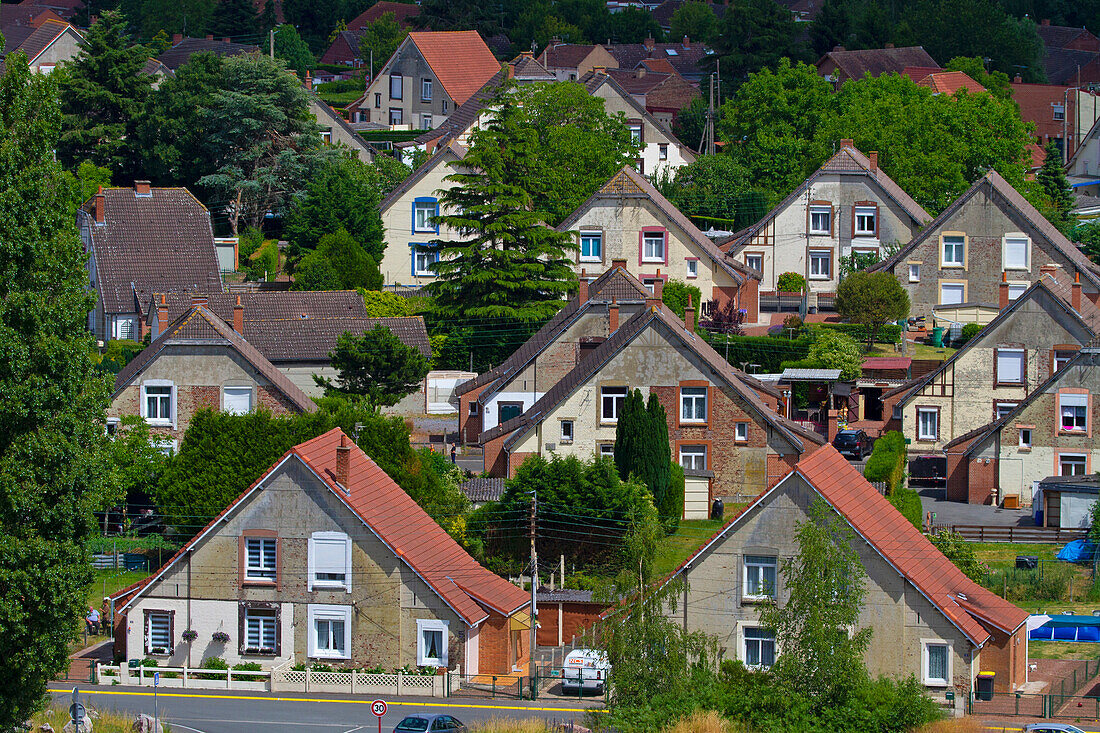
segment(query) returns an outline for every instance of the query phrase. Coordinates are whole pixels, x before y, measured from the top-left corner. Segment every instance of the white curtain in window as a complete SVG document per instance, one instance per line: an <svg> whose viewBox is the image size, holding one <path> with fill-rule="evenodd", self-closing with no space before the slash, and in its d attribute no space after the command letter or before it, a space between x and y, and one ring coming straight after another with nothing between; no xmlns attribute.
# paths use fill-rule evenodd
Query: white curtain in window
<svg viewBox="0 0 1100 733"><path fill-rule="evenodd" d="M947 676L947 670L948 650L946 646L942 645L928 645L928 673L927 675L930 680L946 680Z"/></svg>
<svg viewBox="0 0 1100 733"><path fill-rule="evenodd" d="M250 412L252 408L252 391L251 387L226 387L224 390L224 411L231 414L245 414Z"/></svg>

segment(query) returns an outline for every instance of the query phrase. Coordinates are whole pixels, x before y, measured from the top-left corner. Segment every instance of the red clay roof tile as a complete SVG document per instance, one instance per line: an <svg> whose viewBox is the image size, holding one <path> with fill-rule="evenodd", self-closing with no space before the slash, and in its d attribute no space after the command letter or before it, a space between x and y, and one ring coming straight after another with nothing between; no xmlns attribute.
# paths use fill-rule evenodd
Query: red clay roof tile
<svg viewBox="0 0 1100 733"><path fill-rule="evenodd" d="M502 68L477 31L421 31L409 33L410 39L416 46L456 106L461 105Z"/></svg>

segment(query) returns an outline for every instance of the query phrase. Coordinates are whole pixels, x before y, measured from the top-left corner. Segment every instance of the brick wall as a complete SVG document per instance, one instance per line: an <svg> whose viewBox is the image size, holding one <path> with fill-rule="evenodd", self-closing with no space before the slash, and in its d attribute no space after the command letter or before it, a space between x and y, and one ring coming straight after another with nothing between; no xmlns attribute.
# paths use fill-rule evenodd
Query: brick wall
<svg viewBox="0 0 1100 733"><path fill-rule="evenodd" d="M570 643L574 637L579 637L597 621L604 608L603 603L549 603L539 606L539 628L537 634L537 641L540 646L558 646L559 608L562 631L561 638L564 644Z"/></svg>
<svg viewBox="0 0 1100 733"><path fill-rule="evenodd" d="M504 478L508 475L507 455L503 449L503 445L504 441L507 436L503 435L485 443L483 447L483 454L484 470L488 476Z"/></svg>
<svg viewBox="0 0 1100 733"><path fill-rule="evenodd" d="M777 484L788 474L793 470L801 458L801 456L794 454L781 455L774 453L769 453L767 457L767 489L771 488Z"/></svg>
<svg viewBox="0 0 1100 733"><path fill-rule="evenodd" d="M717 306L722 307L729 300L739 300L739 306L747 311L745 323L755 323L759 317L759 299L758 294L759 282L753 278L750 278L738 288L731 286L727 287L713 286L712 291L712 298L717 301Z"/></svg>
<svg viewBox="0 0 1100 733"><path fill-rule="evenodd" d="M966 501L973 504L992 504L992 491L997 485L998 465L999 461L995 459L975 459L970 461L967 470L968 484Z"/></svg>
<svg viewBox="0 0 1100 733"><path fill-rule="evenodd" d="M509 478L515 475L515 473L519 466L529 457L536 454L533 452L515 452L508 455L508 470L507 477Z"/></svg>
<svg viewBox="0 0 1100 733"><path fill-rule="evenodd" d="M507 674L512 671L509 656L509 645L516 639L518 648L515 664L520 667L529 661L529 631L523 630L514 633L509 630L509 619L494 611L490 611L490 617L481 624L478 635L479 649L478 669L480 674Z"/></svg>
<svg viewBox="0 0 1100 733"><path fill-rule="evenodd" d="M460 401L458 415L460 440L465 444L476 444L479 436L482 431L482 416L479 408L477 415L471 416L469 410L470 406L488 385L484 385L459 396Z"/></svg>
<svg viewBox="0 0 1100 733"><path fill-rule="evenodd" d="M1019 630L1012 636L992 627L986 627L993 637L980 651L979 664L979 671L991 671L996 673L995 682L995 691L1007 693L1016 690L1025 680L1027 659L1025 641L1026 627Z"/></svg>

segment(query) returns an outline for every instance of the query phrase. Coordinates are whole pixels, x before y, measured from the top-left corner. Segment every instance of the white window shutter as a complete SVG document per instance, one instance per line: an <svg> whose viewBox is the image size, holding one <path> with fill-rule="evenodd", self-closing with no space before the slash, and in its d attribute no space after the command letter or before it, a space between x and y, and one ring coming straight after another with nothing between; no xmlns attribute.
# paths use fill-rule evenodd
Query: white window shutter
<svg viewBox="0 0 1100 733"><path fill-rule="evenodd" d="M1087 408L1088 404L1088 394L1071 394L1062 394L1059 396L1060 402L1063 407L1083 407Z"/></svg>
<svg viewBox="0 0 1100 733"><path fill-rule="evenodd" d="M223 410L231 414L245 414L251 412L252 406L252 387L225 387L223 390Z"/></svg>

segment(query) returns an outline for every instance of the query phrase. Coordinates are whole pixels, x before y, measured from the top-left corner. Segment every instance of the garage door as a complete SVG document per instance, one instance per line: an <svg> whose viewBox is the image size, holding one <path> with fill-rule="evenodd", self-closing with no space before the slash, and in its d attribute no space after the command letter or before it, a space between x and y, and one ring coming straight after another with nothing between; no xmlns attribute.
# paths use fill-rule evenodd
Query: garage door
<svg viewBox="0 0 1100 733"><path fill-rule="evenodd" d="M684 519L706 519L709 515L709 479L700 477L685 477L685 496Z"/></svg>

